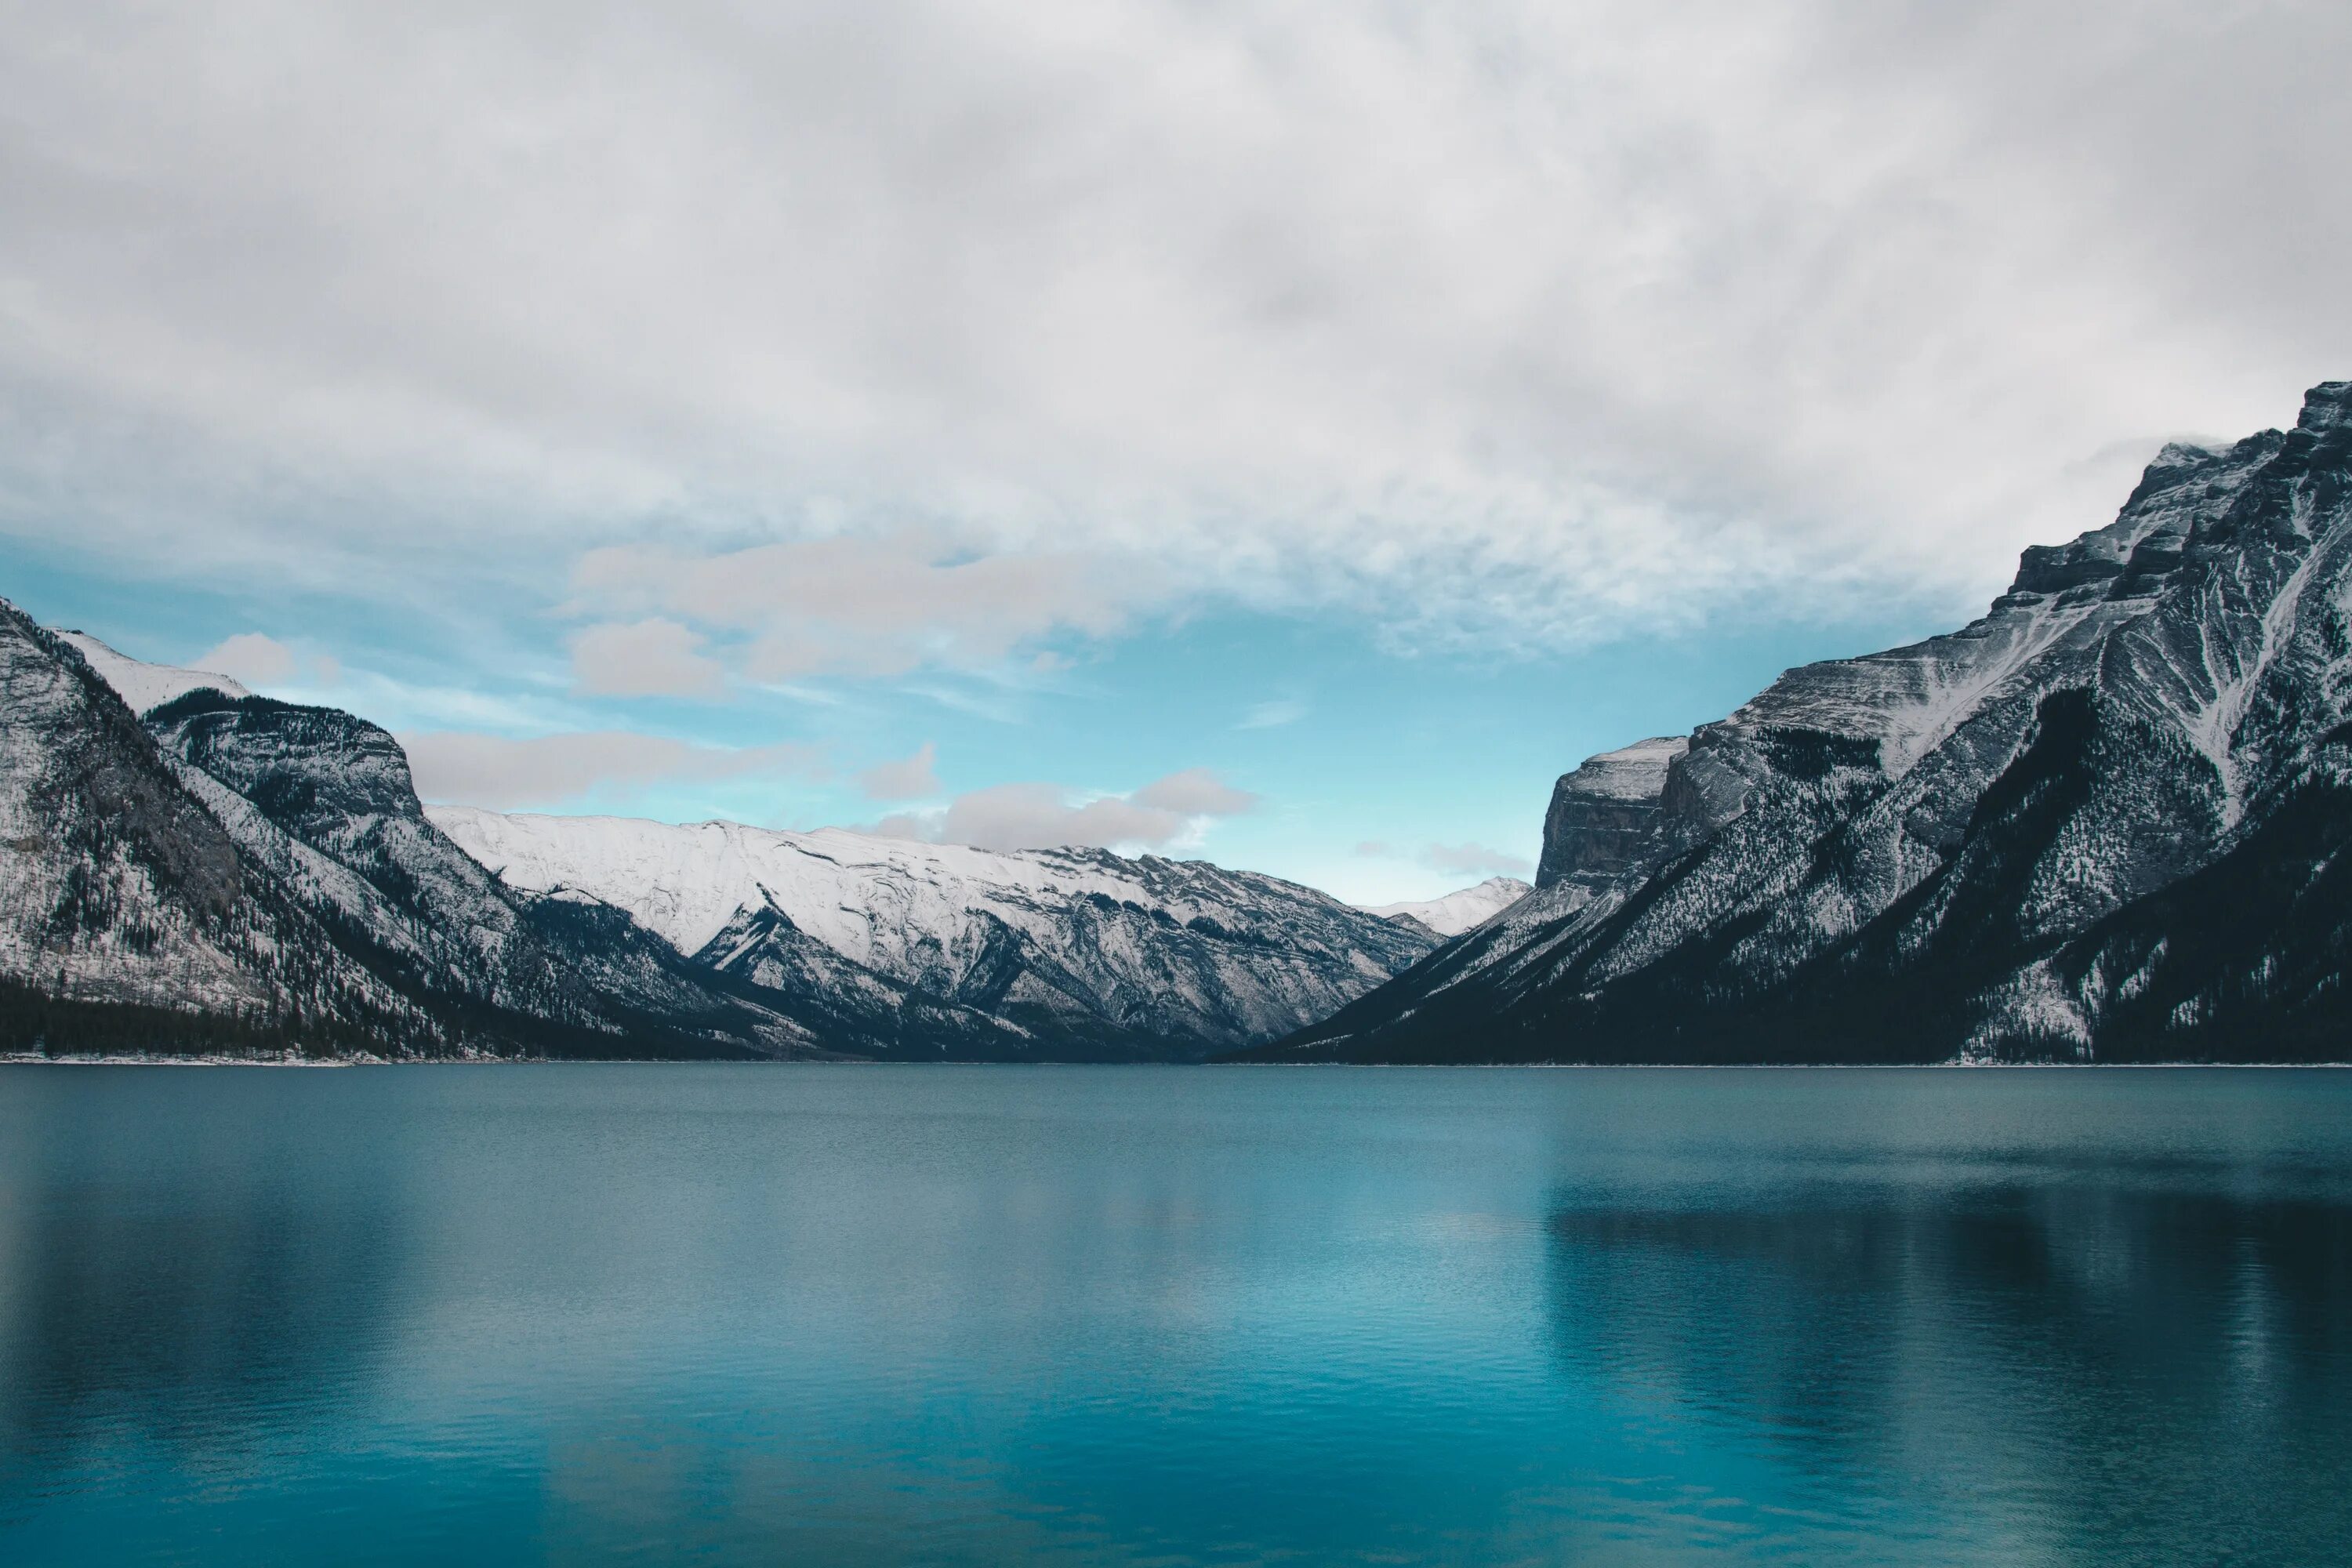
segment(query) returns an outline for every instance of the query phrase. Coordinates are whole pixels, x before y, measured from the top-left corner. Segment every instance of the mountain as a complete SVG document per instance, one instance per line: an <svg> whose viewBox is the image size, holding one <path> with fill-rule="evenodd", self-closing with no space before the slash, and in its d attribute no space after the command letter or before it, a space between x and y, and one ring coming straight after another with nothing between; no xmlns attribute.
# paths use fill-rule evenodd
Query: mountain
<svg viewBox="0 0 2352 1568"><path fill-rule="evenodd" d="M1289 884L1202 865L1076 851L1007 856L857 837L604 822L538 841L562 821L423 807L394 738L351 713L259 698L223 677L132 661L82 633L49 634L0 601L0 1048L273 1051L407 1057L462 1054L1016 1060L1183 1058L1265 1040L1307 1022L1417 959L1434 941ZM540 875L565 846L583 848L596 874ZM737 847L716 857L673 851L686 838ZM634 891L630 874L651 854L658 875Z"/></svg>
<svg viewBox="0 0 2352 1568"><path fill-rule="evenodd" d="M55 633L58 639L77 651L96 674L117 693L134 713L142 713L195 690L209 690L241 700L253 694L229 677L211 672L148 663L125 657L92 636L68 628Z"/></svg>
<svg viewBox="0 0 2352 1568"><path fill-rule="evenodd" d="M467 852L518 889L579 894L618 910L701 963L731 973L825 975L849 967L1018 1026L1050 1053L1092 1058L1194 1057L1276 1037L1319 1017L1408 965L1435 944L1431 937L1293 883L1206 864L1074 848L1003 852L863 836L833 828L800 834L720 822L678 826L628 818L503 815L467 807L431 806L429 817Z"/></svg>
<svg viewBox="0 0 2352 1568"><path fill-rule="evenodd" d="M1369 912L1391 921L1409 921L1439 937L1455 936L1485 921L1530 891L1529 884L1514 878L1498 876L1433 900L1397 903L1371 908Z"/></svg>
<svg viewBox="0 0 2352 1568"><path fill-rule="evenodd" d="M447 1049L457 1044L428 1013L352 952L285 881L254 860L231 827L194 795L126 706L75 648L0 603L0 1041L15 1047L47 1039L101 1048L153 1042L168 1048L281 1047L301 1037L325 1048Z"/></svg>
<svg viewBox="0 0 2352 1568"><path fill-rule="evenodd" d="M2025 553L2009 591L1970 626L1916 646L1794 669L1723 721L1591 759L1559 783L1534 894L1322 1022L1255 1054L1262 1059L1657 1061L2294 1060L2352 1058L2350 865L2342 857L2352 824L2352 383L2312 390L2294 430L2263 432L2223 449L2166 447L2109 527Z"/></svg>
<svg viewBox="0 0 2352 1568"><path fill-rule="evenodd" d="M348 714L257 698L221 678L131 661L81 634L51 635L0 601L0 653L8 680L0 731L0 816L8 823L0 876L8 896L0 931L0 1042L14 1049L296 1050L320 1055L769 1056L830 1053L829 1037L790 1006L701 971L623 918L509 892L424 820L400 750L387 733ZM123 696L161 700L135 715Z"/></svg>

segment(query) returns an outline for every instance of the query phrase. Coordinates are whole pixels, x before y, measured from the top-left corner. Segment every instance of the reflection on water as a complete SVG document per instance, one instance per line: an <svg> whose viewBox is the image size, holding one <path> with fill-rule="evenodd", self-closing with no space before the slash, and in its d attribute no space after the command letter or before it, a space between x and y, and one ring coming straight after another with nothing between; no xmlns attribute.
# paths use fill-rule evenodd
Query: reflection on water
<svg viewBox="0 0 2352 1568"><path fill-rule="evenodd" d="M2106 1561L2179 1561L2183 1542L2252 1561L2325 1562L2352 1541L2352 1510L2336 1482L2352 1458L2352 1212L2343 1205L2082 1184L1990 1186L1949 1190L1794 1194L1753 1210L1566 1207L1551 1224L1555 1342L1563 1363L1610 1385L1656 1419L1699 1421L1751 1433L1758 1447L1829 1491L1884 1500L1891 1516L1933 1507L1946 1533L1999 1530L2008 1551L2063 1557L2070 1543Z"/></svg>
<svg viewBox="0 0 2352 1568"><path fill-rule="evenodd" d="M272 1438L367 1383L385 1321L402 1310L401 1208L373 1142L336 1147L321 1129L271 1125L237 1100L210 1106L206 1122L156 1121L133 1113L105 1093L36 1096L39 1114L8 1116L0 1152L0 1483L68 1474L131 1447L170 1449L175 1462L221 1469L246 1446ZM310 1223L322 1206L337 1215L331 1226Z"/></svg>
<svg viewBox="0 0 2352 1568"><path fill-rule="evenodd" d="M315 1072L0 1068L0 1562L1315 1562L2302 1563L2339 1560L2352 1524L2352 1073L1416 1072L586 1067Z"/></svg>

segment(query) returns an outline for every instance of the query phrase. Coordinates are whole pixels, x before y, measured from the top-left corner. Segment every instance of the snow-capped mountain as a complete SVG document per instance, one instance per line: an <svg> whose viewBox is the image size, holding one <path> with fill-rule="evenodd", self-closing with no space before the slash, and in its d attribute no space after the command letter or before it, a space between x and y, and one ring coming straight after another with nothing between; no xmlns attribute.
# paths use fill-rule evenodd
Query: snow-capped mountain
<svg viewBox="0 0 2352 1568"><path fill-rule="evenodd" d="M394 739L352 714L258 698L223 677L132 661L85 635L47 633L0 601L0 1046L75 1049L299 1048L329 1054L840 1057L914 1059L1162 1059L1230 1049L1295 1029L1412 963L1434 940L1282 881L1202 865L1076 851L1006 855L825 834L520 817L421 805Z"/></svg>
<svg viewBox="0 0 2352 1568"><path fill-rule="evenodd" d="M1369 912L1392 921L1410 921L1440 937L1452 937L1479 925L1530 891L1530 885L1515 878L1497 876L1435 900L1396 903L1370 908Z"/></svg>
<svg viewBox="0 0 2352 1568"><path fill-rule="evenodd" d="M806 971L826 955L911 988L1010 1021L1075 1055L1194 1055L1277 1037L1318 1018L1403 968L1434 945L1432 938L1290 882L1199 863L1078 848L1007 852L874 837L831 828L803 834L718 822L679 826L628 818L504 815L467 807L433 806L427 812L438 827L511 887L539 893L579 893L623 911L688 955L730 973Z"/></svg>
<svg viewBox="0 0 2352 1568"><path fill-rule="evenodd" d="M92 636L67 628L54 635L75 649L107 685L118 693L133 713L141 713L198 689L214 690L236 699L252 695L247 688L225 675L142 661L127 658Z"/></svg>
<svg viewBox="0 0 2352 1568"><path fill-rule="evenodd" d="M332 1049L367 1044L430 1050L451 1043L426 1011L351 952L285 881L254 861L231 825L193 795L132 714L80 653L0 601L0 1035L10 1046L58 1037L90 1047L282 1045L297 1032Z"/></svg>
<svg viewBox="0 0 2352 1568"><path fill-rule="evenodd" d="M1964 1057L2083 1059L2342 1059L2352 1055L2346 965L2352 953L2352 864L2339 855L2352 829L2352 383L2329 383L2311 392L2297 426L2212 451L2177 444L2159 454L2114 523L2065 545L2027 550L2011 590L1968 628L1908 647L1794 669L1722 722L1595 758L1559 782L1535 893L1331 1018L1262 1053L1276 1059L1928 1060Z"/></svg>
<svg viewBox="0 0 2352 1568"><path fill-rule="evenodd" d="M383 731L347 714L253 697L215 676L131 661L87 637L55 637L0 605L0 644L13 676L4 719L22 830L10 837L8 929L0 971L11 991L4 1031L13 1045L44 1039L52 1048L297 1048L319 1054L833 1055L835 1038L867 1044L823 1012L711 975L614 912L509 891L424 820L400 749ZM136 717L123 697L160 700Z"/></svg>

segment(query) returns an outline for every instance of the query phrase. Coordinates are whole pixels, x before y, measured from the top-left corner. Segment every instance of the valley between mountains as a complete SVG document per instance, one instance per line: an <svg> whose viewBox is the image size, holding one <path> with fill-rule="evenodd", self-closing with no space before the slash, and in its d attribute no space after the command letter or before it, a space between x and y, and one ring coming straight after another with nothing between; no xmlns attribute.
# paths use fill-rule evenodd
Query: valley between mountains
<svg viewBox="0 0 2352 1568"><path fill-rule="evenodd" d="M2217 448L2167 447L2109 527L2026 553L2010 590L1976 623L1916 646L1794 669L1722 721L1591 757L1558 782L1535 889L1502 878L1433 902L1365 910L1279 879L1191 861L1082 849L1002 852L825 831L518 815L421 803L393 736L349 712L280 703L209 674L145 664L0 605L0 1050L412 1058L495 1057L1026 1061L1663 1062L2301 1061L2352 1058L2345 977L2352 934L2352 383L2314 388L2296 426Z"/></svg>

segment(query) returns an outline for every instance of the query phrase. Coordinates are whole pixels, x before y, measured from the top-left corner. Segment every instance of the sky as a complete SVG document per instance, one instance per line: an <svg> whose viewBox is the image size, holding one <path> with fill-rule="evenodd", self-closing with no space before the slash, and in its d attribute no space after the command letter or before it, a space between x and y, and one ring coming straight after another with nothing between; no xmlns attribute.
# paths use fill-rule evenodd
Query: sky
<svg viewBox="0 0 2352 1568"><path fill-rule="evenodd" d="M2305 386L2352 374L2351 7L2280 3L1981 5L1060 0L660 5L0 1L0 596L143 658L216 668L271 694L350 708L402 737L425 796L498 806L852 827L995 845L1097 842L1274 871L1370 903L1529 870L1551 782L1585 754L1720 718L1789 665L1906 642L1966 622L2005 584L2020 550L2107 521L2158 446L2291 423Z"/></svg>

